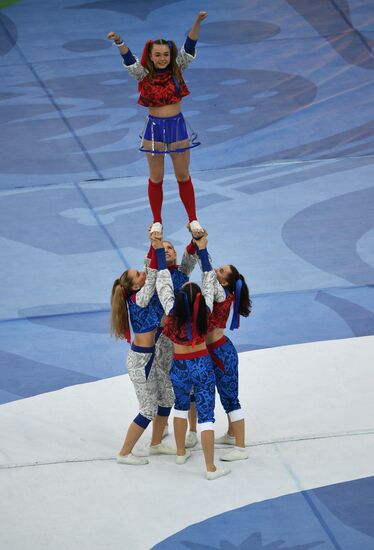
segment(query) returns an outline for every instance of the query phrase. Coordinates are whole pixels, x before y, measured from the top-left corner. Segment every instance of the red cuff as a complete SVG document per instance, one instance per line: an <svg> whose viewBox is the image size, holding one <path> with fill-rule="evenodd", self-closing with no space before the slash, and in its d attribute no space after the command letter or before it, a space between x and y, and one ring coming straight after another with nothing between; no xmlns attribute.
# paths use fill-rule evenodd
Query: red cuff
<svg viewBox="0 0 374 550"><path fill-rule="evenodd" d="M191 255L195 255L197 250L196 247L196 246L192 239L190 243L187 245L186 249L187 253Z"/></svg>
<svg viewBox="0 0 374 550"><path fill-rule="evenodd" d="M154 269L158 269L158 268L157 256L155 250L152 245L150 248L151 255L150 258L149 268Z"/></svg>

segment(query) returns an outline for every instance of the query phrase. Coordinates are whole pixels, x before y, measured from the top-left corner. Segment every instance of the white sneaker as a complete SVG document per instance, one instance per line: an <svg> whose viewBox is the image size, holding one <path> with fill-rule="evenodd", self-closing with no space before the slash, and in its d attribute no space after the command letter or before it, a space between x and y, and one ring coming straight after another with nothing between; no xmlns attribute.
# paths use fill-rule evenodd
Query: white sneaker
<svg viewBox="0 0 374 550"><path fill-rule="evenodd" d="M163 439L169 435L169 430L168 425L166 425L163 431L162 438Z"/></svg>
<svg viewBox="0 0 374 550"><path fill-rule="evenodd" d="M204 230L203 228L197 220L193 220L195 221L191 221L189 224L190 229L194 236L197 234L201 236L204 234Z"/></svg>
<svg viewBox="0 0 374 550"><path fill-rule="evenodd" d="M215 439L215 443L218 444L231 445L235 445L236 441L236 440L235 436L231 436L226 433L224 435L220 437Z"/></svg>
<svg viewBox="0 0 374 550"><path fill-rule="evenodd" d="M136 456L131 453L127 454L129 455L117 455L117 463L121 464L134 465L145 465L149 463L149 462L148 458L144 457L140 457Z"/></svg>
<svg viewBox="0 0 374 550"><path fill-rule="evenodd" d="M235 447L227 452L221 456L220 455L220 460L225 461L230 461L243 460L248 459L248 453L247 453L245 448L237 447L235 445Z"/></svg>
<svg viewBox="0 0 374 550"><path fill-rule="evenodd" d="M196 432L189 431L186 437L185 443L185 447L188 448L190 448L195 447L198 442L197 432L196 434Z"/></svg>
<svg viewBox="0 0 374 550"><path fill-rule="evenodd" d="M226 475L229 474L231 470L223 468L216 467L216 470L213 472L206 471L206 478L209 480L213 480Z"/></svg>
<svg viewBox="0 0 374 550"><path fill-rule="evenodd" d="M158 233L162 234L163 228L162 224L159 222L154 222L151 227L149 231L151 233Z"/></svg>
<svg viewBox="0 0 374 550"><path fill-rule="evenodd" d="M164 443L159 443L161 444L150 446L149 449L149 455L176 455L176 449L171 447Z"/></svg>
<svg viewBox="0 0 374 550"><path fill-rule="evenodd" d="M185 455L177 455L176 460L176 464L181 465L185 463L192 455L192 453L188 450L186 450L185 453Z"/></svg>

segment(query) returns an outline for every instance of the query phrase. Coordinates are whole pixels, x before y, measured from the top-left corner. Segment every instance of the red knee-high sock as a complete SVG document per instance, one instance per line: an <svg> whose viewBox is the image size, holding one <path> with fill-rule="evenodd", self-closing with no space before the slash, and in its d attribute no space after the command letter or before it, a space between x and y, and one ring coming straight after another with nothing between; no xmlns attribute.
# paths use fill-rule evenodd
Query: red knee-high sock
<svg viewBox="0 0 374 550"><path fill-rule="evenodd" d="M194 189L192 182L191 177L186 181L178 181L179 191L180 197L187 213L190 222L197 219Z"/></svg>
<svg viewBox="0 0 374 550"><path fill-rule="evenodd" d="M152 211L153 217L153 223L158 222L162 223L161 213L163 200L163 182L158 183L154 183L150 178L148 184L148 194L150 205Z"/></svg>

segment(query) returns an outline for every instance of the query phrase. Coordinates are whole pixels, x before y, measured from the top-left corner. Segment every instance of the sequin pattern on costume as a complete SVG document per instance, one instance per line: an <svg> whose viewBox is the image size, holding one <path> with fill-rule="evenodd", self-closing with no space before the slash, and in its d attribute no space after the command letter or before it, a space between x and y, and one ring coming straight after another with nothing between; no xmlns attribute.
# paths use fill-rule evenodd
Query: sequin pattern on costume
<svg viewBox="0 0 374 550"><path fill-rule="evenodd" d="M188 410L190 407L190 392L193 385L196 401L196 405L198 420L199 424L207 422L214 422L215 388L215 379L213 370L212 361L209 355L205 355L197 358L179 360L173 359L170 375L174 390L175 396L175 409L180 410Z"/></svg>
<svg viewBox="0 0 374 550"><path fill-rule="evenodd" d="M179 266L175 265L168 268L169 272L170 272L173 285L174 289L174 296L176 297L184 283L188 282L189 278L186 274L179 270ZM164 310L157 294L157 292L152 299L152 306L155 310L160 321L164 314Z"/></svg>
<svg viewBox="0 0 374 550"><path fill-rule="evenodd" d="M149 74L139 82L138 87L140 94L138 101L138 104L147 107L156 107L178 103L180 102L183 97L189 95L189 91L182 77L179 83L179 90L177 90L171 73L166 72L154 75L153 80Z"/></svg>
<svg viewBox="0 0 374 550"><path fill-rule="evenodd" d="M229 317L230 313L231 306L234 300L234 293L230 293L226 290L226 299L222 302L214 301L213 307L213 311L209 317L208 332L210 332L216 328L226 328L227 321Z"/></svg>
<svg viewBox="0 0 374 550"><path fill-rule="evenodd" d="M149 332L156 328L159 322L158 316L153 304L152 299L148 306L144 307L138 306L135 301L137 296L134 294L127 299L127 301L131 325L134 333L144 333Z"/></svg>
<svg viewBox="0 0 374 550"><path fill-rule="evenodd" d="M158 404L157 399L158 392L156 372L153 364L149 365L150 361L152 360L153 352L147 353L141 353L130 349L127 356L127 366L129 377L134 386L134 387L139 404L139 411L141 415L151 420L156 416Z"/></svg>
<svg viewBox="0 0 374 550"><path fill-rule="evenodd" d="M172 407L174 403L174 393L172 384L170 378L170 371L173 355L173 345L171 341L162 334L160 334L155 346L155 356L153 366L157 379L157 388L158 386L157 395L158 405L162 407Z"/></svg>
<svg viewBox="0 0 374 550"><path fill-rule="evenodd" d="M222 405L226 413L241 409L241 408L238 396L238 355L234 346L230 340L226 338L225 342L220 346L211 350L212 346L208 346L208 348L214 363L214 371L216 384ZM223 364L224 370L221 367Z"/></svg>

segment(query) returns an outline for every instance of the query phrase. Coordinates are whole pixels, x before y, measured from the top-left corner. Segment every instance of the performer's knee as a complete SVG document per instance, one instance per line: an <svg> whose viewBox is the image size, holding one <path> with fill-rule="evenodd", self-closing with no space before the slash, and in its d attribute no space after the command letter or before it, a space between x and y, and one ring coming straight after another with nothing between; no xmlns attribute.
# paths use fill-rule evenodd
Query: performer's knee
<svg viewBox="0 0 374 550"><path fill-rule="evenodd" d="M160 416L167 417L169 416L171 411L171 407L166 407L158 406L157 415Z"/></svg>
<svg viewBox="0 0 374 550"><path fill-rule="evenodd" d="M235 410L233 410L227 413L231 422L235 422L243 419L244 417L243 412L241 408Z"/></svg>
<svg viewBox="0 0 374 550"><path fill-rule="evenodd" d="M136 418L132 421L139 426L144 429L146 429L151 421L152 420L148 418L140 413L135 417Z"/></svg>
<svg viewBox="0 0 374 550"><path fill-rule="evenodd" d="M174 417L177 418L187 419L188 417L188 410L183 410L175 409L174 407Z"/></svg>

